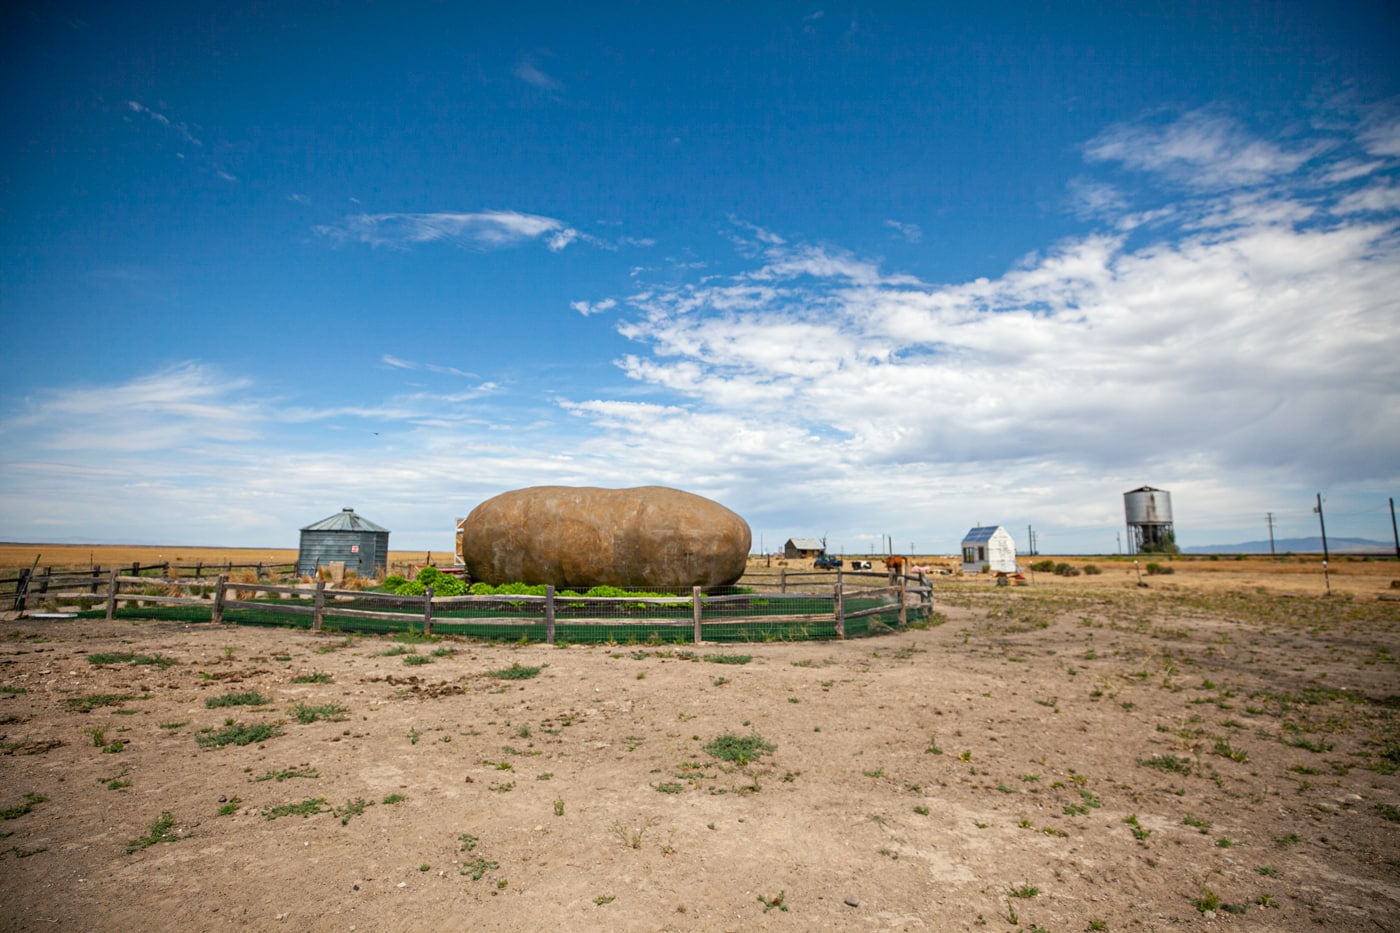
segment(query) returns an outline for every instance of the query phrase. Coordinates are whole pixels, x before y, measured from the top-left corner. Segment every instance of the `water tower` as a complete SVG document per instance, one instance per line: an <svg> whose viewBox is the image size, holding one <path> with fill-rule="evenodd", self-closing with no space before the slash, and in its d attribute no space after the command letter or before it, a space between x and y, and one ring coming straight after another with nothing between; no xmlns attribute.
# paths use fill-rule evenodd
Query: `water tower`
<svg viewBox="0 0 1400 933"><path fill-rule="evenodd" d="M1147 552L1176 552L1176 546L1170 496L1168 491L1146 486L1124 493L1124 501L1130 553Z"/></svg>

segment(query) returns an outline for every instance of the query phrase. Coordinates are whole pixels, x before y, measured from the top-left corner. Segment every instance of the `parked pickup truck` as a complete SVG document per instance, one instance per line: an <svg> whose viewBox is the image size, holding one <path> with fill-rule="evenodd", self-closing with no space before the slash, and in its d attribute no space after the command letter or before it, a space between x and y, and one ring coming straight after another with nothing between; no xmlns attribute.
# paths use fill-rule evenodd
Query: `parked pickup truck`
<svg viewBox="0 0 1400 933"><path fill-rule="evenodd" d="M832 570L841 568L843 563L841 559L826 555L820 555L814 561L814 569L823 569Z"/></svg>

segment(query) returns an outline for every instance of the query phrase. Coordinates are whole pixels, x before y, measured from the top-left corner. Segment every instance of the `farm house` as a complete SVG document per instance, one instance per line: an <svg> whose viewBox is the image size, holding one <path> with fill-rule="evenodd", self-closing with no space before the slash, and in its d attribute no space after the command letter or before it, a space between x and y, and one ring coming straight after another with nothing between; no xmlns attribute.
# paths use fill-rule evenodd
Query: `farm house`
<svg viewBox="0 0 1400 933"><path fill-rule="evenodd" d="M1015 545L1012 536L1002 526L978 526L971 529L964 537L961 544L962 554L962 569L964 573L998 572L1015 573L1017 569Z"/></svg>
<svg viewBox="0 0 1400 933"><path fill-rule="evenodd" d="M353 571L361 577L382 577L386 571L389 531L382 527L356 514L352 508L344 508L341 512L300 529L300 546L297 567L297 576L314 576L320 567L327 567L334 563L343 563L346 571Z"/></svg>
<svg viewBox="0 0 1400 933"><path fill-rule="evenodd" d="M825 554L825 547L823 543L815 539L801 538L792 538L787 541L784 547L784 557L790 559L811 559Z"/></svg>

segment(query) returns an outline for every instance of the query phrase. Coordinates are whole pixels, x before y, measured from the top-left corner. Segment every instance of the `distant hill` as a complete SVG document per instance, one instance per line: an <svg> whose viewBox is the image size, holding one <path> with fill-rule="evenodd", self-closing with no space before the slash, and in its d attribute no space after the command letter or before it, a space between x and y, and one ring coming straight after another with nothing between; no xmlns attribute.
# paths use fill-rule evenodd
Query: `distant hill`
<svg viewBox="0 0 1400 933"><path fill-rule="evenodd" d="M1328 551L1333 554L1356 553L1379 553L1390 554L1394 552L1394 543L1365 539L1328 536ZM1233 544L1184 547L1181 552L1192 554L1227 554L1241 553L1250 554L1270 554L1270 544L1268 540L1259 540ZM1281 538L1274 541L1274 552L1281 554L1286 552L1301 553L1323 553L1321 536L1300 538Z"/></svg>

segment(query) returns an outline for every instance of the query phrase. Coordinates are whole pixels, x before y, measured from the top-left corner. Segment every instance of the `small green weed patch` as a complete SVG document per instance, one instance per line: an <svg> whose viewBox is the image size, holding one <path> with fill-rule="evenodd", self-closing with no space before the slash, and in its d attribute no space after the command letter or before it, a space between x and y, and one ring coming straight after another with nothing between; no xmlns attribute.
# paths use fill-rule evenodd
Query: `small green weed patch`
<svg viewBox="0 0 1400 933"><path fill-rule="evenodd" d="M245 724L230 722L219 730L209 729L201 730L196 739L199 746L216 748L231 745L243 746L264 741L281 734L280 728L274 724Z"/></svg>
<svg viewBox="0 0 1400 933"><path fill-rule="evenodd" d="M178 837L174 832L174 818L170 812L165 811L153 822L147 835L129 841L126 846L126 853L130 854L159 843L176 841Z"/></svg>
<svg viewBox="0 0 1400 933"><path fill-rule="evenodd" d="M91 664L100 666L122 664L147 665L163 669L178 663L175 659L164 656L160 654L150 655L138 654L130 652L94 653L87 656L87 661Z"/></svg>
<svg viewBox="0 0 1400 933"><path fill-rule="evenodd" d="M712 756L721 760L728 761L742 766L766 754L775 750L776 746L766 742L756 733L742 736L731 733L726 733L716 737L703 746L703 750Z"/></svg>
<svg viewBox="0 0 1400 933"><path fill-rule="evenodd" d="M260 706L268 704L270 700L254 690L252 691L228 693L218 697L213 697L205 699L205 706L210 709L234 706Z"/></svg>

